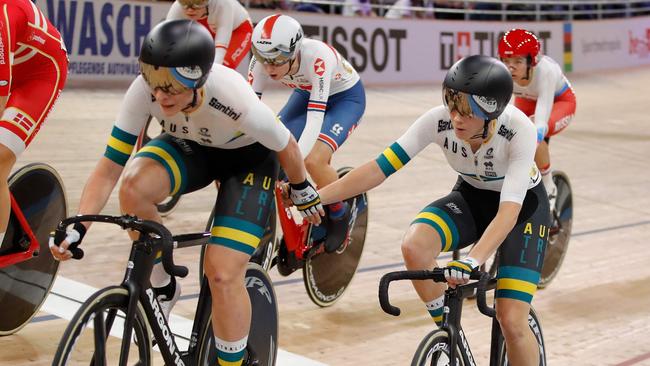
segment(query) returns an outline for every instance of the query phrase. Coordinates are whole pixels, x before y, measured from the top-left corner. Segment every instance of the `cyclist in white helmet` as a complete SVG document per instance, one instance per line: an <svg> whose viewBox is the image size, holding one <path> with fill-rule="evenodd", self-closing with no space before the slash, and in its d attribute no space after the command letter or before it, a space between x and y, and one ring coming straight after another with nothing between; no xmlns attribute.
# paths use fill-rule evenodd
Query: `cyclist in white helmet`
<svg viewBox="0 0 650 366"><path fill-rule="evenodd" d="M251 61L249 69L249 81L260 98L269 80L276 80L294 90L287 103L279 113L281 120L297 139L309 173L319 187L323 187L338 179L336 171L330 164L332 155L346 140L358 124L365 110L365 91L359 76L352 66L332 47L318 40L305 39L301 25L294 19L285 15L275 14L262 19L253 30L252 50L254 57ZM325 246L328 252L334 251L344 242L347 232L349 217L349 209L345 203L340 201L328 205L329 216ZM316 240L325 235L322 228L313 236Z"/></svg>
<svg viewBox="0 0 650 366"><path fill-rule="evenodd" d="M215 63L235 69L248 54L251 44L251 36L253 28L248 11L236 0L175 0L167 14L167 19L190 19L199 22L209 30L215 41Z"/></svg>

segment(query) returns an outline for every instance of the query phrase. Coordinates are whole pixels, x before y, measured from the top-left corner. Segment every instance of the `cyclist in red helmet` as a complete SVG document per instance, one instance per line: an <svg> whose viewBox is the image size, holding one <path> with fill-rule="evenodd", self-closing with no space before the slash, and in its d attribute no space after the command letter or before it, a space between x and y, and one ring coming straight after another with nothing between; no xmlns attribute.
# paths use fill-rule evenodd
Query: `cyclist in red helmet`
<svg viewBox="0 0 650 366"><path fill-rule="evenodd" d="M576 98L570 83L564 75L560 66L549 56L540 55L540 42L534 34L524 29L512 29L505 34L500 41L498 48L500 57L511 72L514 83L515 106L528 115L537 127L537 139L538 145L535 157L535 161L542 174L543 181L553 208L557 189L552 179L550 157L548 144L550 137L558 133L568 126L574 115L576 108Z"/></svg>
<svg viewBox="0 0 650 366"><path fill-rule="evenodd" d="M68 58L63 41L59 33L31 0L0 0L0 243L2 242L10 214L10 200L7 179L17 159L30 144L38 132L58 98L64 86L67 76Z"/></svg>

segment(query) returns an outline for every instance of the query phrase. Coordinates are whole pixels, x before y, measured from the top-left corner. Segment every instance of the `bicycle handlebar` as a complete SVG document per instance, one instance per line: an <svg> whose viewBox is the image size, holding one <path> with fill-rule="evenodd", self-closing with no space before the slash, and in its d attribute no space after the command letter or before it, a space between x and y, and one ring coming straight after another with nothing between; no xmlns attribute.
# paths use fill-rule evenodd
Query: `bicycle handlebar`
<svg viewBox="0 0 650 366"><path fill-rule="evenodd" d="M436 268L432 270L410 271L398 271L388 273L381 277L379 288L379 298L381 307L383 311L394 316L399 316L401 311L398 307L391 305L388 294L388 290L390 282L400 280L432 280L435 282L447 282L445 277L443 268ZM491 307L487 305L486 298L486 292L487 284L490 279L489 273L478 271L470 273L470 279L478 280L477 289L477 307L481 313L489 317L495 317L495 310Z"/></svg>
<svg viewBox="0 0 650 366"><path fill-rule="evenodd" d="M63 219L58 225L54 233L56 242L64 241L66 234L66 228L70 225L79 222L101 222L119 225L123 229L129 229L134 230L146 236L153 234L157 235L162 246L162 260L165 271L174 276L182 277L186 277L188 273L187 267L183 266L176 266L173 261L173 238L171 232L161 224L153 221L146 220L142 220L134 216L126 215L120 216L98 215L81 215ZM74 248L69 248L73 254L73 258L80 259L83 257L83 250L75 246Z"/></svg>

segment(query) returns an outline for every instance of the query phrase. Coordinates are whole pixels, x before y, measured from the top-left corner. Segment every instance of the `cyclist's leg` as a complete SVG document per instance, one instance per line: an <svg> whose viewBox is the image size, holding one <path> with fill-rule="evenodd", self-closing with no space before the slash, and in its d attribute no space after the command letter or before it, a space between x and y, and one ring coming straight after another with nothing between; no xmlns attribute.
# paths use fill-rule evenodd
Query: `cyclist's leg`
<svg viewBox="0 0 650 366"><path fill-rule="evenodd" d="M217 200L211 234L204 261L205 274L208 280L212 296L212 320L216 346L220 364L236 366L241 364L247 342L251 316L251 305L244 281L247 263L262 238L266 224L272 209L273 191L278 170L277 155L259 144L255 144L231 151L225 158L238 166L230 169L222 177L220 190Z"/></svg>
<svg viewBox="0 0 650 366"><path fill-rule="evenodd" d="M251 40L253 28L252 24L250 20L246 20L235 29L233 30L228 48L224 57L223 65L232 69L236 69L241 62L249 53L251 46Z"/></svg>
<svg viewBox="0 0 650 366"><path fill-rule="evenodd" d="M497 317L506 342L507 353L510 364L521 365L539 365L539 352L537 341L528 324L528 316L532 299L536 290L543 264L544 254L548 238L550 219L548 201L545 196L543 185L539 185L528 191L517 223L502 245L500 252L496 298Z"/></svg>
<svg viewBox="0 0 650 366"><path fill-rule="evenodd" d="M166 134L161 134L139 150L132 161L126 166L119 194L120 204L122 212L136 215L141 218L161 222L161 217L156 207L156 203L168 196L177 193L188 193L206 186L214 180L214 166L210 168L204 147L192 142L176 138ZM166 317L180 294L180 288L176 286L175 280L163 269L161 253L158 253L158 257L154 266L150 280L163 307ZM129 233L132 239L136 239L136 233Z"/></svg>
<svg viewBox="0 0 650 366"><path fill-rule="evenodd" d="M48 57L38 54L33 56L30 60L20 65L14 66L13 72L15 76L12 81L11 91L2 110L0 117L0 244L4 237L10 213L10 207L9 190L7 180L16 160L29 145L38 132L58 98L65 84L67 73L67 60L65 54L62 50L61 54Z"/></svg>
<svg viewBox="0 0 650 366"><path fill-rule="evenodd" d="M475 222L467 202L463 195L455 188L450 194L426 206L416 217L407 231L402 243L402 252L407 270L428 270L445 264L438 263L436 259L441 252L447 252L462 248L477 240ZM426 305L428 311L438 325L442 320L442 308L446 284L442 284L431 281L412 281L413 285L420 298Z"/></svg>

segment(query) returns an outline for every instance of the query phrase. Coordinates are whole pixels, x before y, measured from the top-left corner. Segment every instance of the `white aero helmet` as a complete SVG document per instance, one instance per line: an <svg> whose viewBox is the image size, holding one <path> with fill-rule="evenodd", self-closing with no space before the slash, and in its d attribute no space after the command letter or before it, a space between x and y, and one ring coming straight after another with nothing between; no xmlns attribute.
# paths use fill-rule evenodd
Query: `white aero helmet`
<svg viewBox="0 0 650 366"><path fill-rule="evenodd" d="M255 26L252 36L252 51L256 59L260 62L277 66L282 65L294 59L301 45L304 34L301 25L293 18L285 15L275 14L264 18Z"/></svg>

